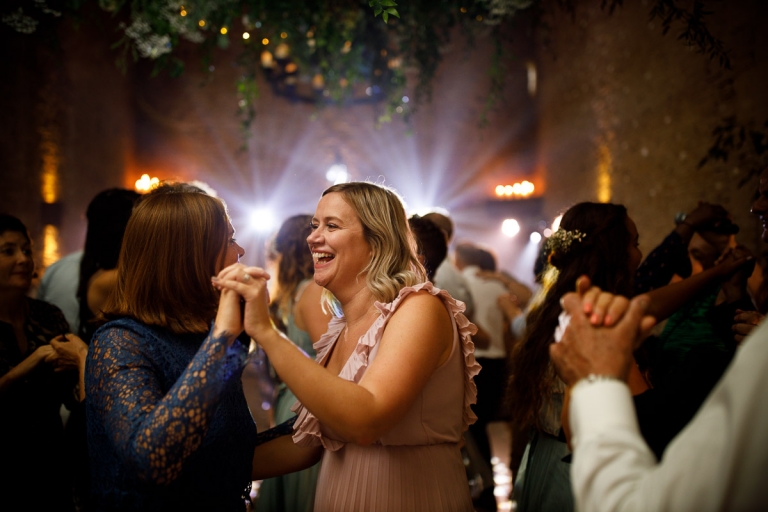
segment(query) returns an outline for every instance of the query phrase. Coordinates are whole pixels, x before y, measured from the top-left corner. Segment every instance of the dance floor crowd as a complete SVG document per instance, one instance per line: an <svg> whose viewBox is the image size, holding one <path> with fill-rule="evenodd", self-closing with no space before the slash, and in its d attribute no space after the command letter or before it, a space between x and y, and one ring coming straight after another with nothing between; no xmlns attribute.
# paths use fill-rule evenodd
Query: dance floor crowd
<svg viewBox="0 0 768 512"><path fill-rule="evenodd" d="M376 183L351 182L330 186L306 213L288 218L270 240L266 268L253 266L236 238L225 202L192 184L165 183L143 196L125 189L104 190L89 203L84 249L66 256L37 275L29 231L11 211L0 214L0 449L5 472L0 481L5 510L133 511L202 510L354 512L381 511L487 512L496 510L488 424L503 421L512 433L509 458L516 511L755 511L768 509L768 356L768 284L760 257L739 242L740 229L723 206L703 202L671 223L669 233L645 258L639 249L638 216L619 204L583 202L568 207L552 235L541 242L533 290L502 269L492 247L454 236L454 221L445 210L408 217L398 191ZM762 220L762 242L768 242L768 168L762 175L751 212ZM258 395L267 412L250 410L246 394ZM255 372L256 379L242 379L243 371Z"/></svg>

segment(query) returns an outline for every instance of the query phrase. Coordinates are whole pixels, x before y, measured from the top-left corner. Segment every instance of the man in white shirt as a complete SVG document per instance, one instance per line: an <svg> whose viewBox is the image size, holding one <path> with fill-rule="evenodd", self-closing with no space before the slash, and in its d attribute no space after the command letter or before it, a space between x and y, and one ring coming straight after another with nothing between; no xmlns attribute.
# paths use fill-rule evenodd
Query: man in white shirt
<svg viewBox="0 0 768 512"><path fill-rule="evenodd" d="M625 314L614 327L591 326L586 314L595 302L576 294L568 294L563 299L564 311L572 316L561 342L552 344L550 354L561 378L572 387L570 406L571 442L574 454L571 473L573 489L578 509L585 511L727 511L731 512L768 510L768 354L768 324L764 323L743 342L729 368L688 426L672 441L658 463L640 435L631 395L626 380L636 343L653 324L655 319L644 315L648 299L641 295L630 302L621 297L612 297L613 319ZM583 280L581 290L589 287L588 280Z"/></svg>

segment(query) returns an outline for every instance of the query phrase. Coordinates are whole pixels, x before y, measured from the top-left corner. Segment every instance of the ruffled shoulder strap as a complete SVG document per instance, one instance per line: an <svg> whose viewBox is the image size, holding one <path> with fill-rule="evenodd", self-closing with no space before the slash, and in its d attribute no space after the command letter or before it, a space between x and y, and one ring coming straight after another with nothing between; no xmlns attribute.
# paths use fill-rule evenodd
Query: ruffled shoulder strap
<svg viewBox="0 0 768 512"><path fill-rule="evenodd" d="M474 345L470 336L477 332L477 328L463 314L465 307L463 303L452 298L449 293L427 282L401 289L396 299L389 303L375 302L375 307L379 310L380 314L371 327L359 340L353 352L340 372L340 377L353 382L359 382L368 367L370 355L381 339L387 323L402 302L408 295L424 290L441 299L451 314L457 327L460 346L464 360L464 404L463 419L464 429L478 419L469 406L476 403L477 389L473 379L480 372L480 366L476 361L474 355ZM291 409L298 414L293 439L296 444L303 446L316 446L321 444L327 449L333 451L340 449L345 443L324 437L321 432L320 422L298 401ZM324 364L331 348L345 324L344 319L334 319L330 322L328 332L313 345L317 353L317 363Z"/></svg>
<svg viewBox="0 0 768 512"><path fill-rule="evenodd" d="M333 317L329 322L327 331L313 345L316 354L316 361L320 364L324 366L326 360L340 333L346 324L345 318Z"/></svg>
<svg viewBox="0 0 768 512"><path fill-rule="evenodd" d="M463 368L464 388L463 421L463 431L477 421L477 415L471 410L471 405L477 403L477 387L473 378L480 373L481 367L477 362L474 355L475 346L471 336L477 333L477 327L463 314L466 308L464 303L455 299L446 291L434 286L430 281L419 285L401 290L400 296L391 304L395 304L409 294L417 291L424 290L441 299L451 314L457 327L460 347L464 362ZM396 306L391 310L394 312Z"/></svg>

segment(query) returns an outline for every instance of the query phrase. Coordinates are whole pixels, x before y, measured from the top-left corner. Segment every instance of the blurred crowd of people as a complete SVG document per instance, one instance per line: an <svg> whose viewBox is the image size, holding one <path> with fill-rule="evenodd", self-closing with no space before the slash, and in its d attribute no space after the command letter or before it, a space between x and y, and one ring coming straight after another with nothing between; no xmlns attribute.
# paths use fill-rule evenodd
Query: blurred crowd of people
<svg viewBox="0 0 768 512"><path fill-rule="evenodd" d="M273 511L416 510L496 511L488 423L507 422L512 434L510 461L517 511L624 510L760 510L768 501L759 479L768 462L763 440L768 414L761 384L768 374L768 332L760 326L768 308L768 288L759 258L738 242L739 229L723 206L703 202L670 224L670 233L644 258L639 249L637 225L622 204L578 203L564 211L559 229L541 243L533 290L505 270L491 248L467 239L456 240L453 219L443 211L408 217L395 190L369 183L349 183L326 189L314 212L287 218L268 245L268 268L245 266L224 202L189 184L165 184L145 196L115 188L97 194L85 212L88 224L84 247L47 268L38 283L29 233L18 217L0 214L0 401L4 413L0 434L6 475L1 486L7 503L21 503L19 510L164 510L177 508ZM240 374L257 355L267 360L269 429L257 429L246 404ZM768 170L764 171L752 212L762 220L762 240L768 243ZM262 480L256 503L250 504L250 481Z"/></svg>

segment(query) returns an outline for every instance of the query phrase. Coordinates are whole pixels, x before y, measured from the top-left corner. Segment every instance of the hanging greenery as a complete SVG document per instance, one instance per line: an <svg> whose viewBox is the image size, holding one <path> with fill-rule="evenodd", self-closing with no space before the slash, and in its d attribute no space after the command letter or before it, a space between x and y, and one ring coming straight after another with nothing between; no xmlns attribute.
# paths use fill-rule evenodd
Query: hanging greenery
<svg viewBox="0 0 768 512"><path fill-rule="evenodd" d="M483 32L495 39L490 99L496 98L504 83L500 23L535 4L541 10L544 0L414 0L397 2L393 0L97 0L101 9L115 13L121 36L113 46L121 51L120 65L142 58L154 60L158 69L168 69L173 75L183 72L183 64L174 52L184 40L202 46L208 56L215 47L227 48L235 38L243 43L237 59L242 72L237 84L238 106L243 126L247 131L255 117L255 101L259 94L259 74L265 77L275 93L294 101L342 105L367 102L379 105L379 123L399 116L407 120L421 101L429 99L431 83L441 58L441 50L456 31L471 40ZM720 42L711 36L703 21L706 11L701 0L696 0L690 12L676 5L674 0L655 0L650 7L650 17L663 19L665 33L674 22L684 26L680 38L727 67L727 56ZM5 0L0 10L2 22L19 32L30 34L35 32L40 21L75 13L94 0ZM574 11L574 0L555 0L546 3ZM624 0L599 0L602 7L612 12ZM406 94L406 69L411 80L412 94Z"/></svg>

